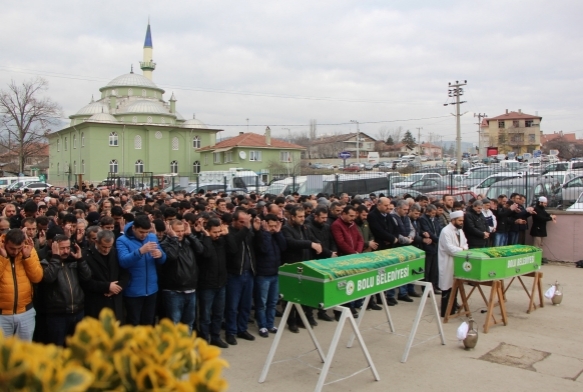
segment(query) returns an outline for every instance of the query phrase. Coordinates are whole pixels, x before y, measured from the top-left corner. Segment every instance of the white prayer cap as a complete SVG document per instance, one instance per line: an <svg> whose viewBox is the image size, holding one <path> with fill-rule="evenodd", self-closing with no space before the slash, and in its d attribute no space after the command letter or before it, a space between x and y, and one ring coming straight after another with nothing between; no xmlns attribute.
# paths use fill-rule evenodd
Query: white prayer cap
<svg viewBox="0 0 583 392"><path fill-rule="evenodd" d="M457 210L459 211L455 211L451 213L450 214L450 218L451 220L459 218L464 216L464 213L465 212Z"/></svg>
<svg viewBox="0 0 583 392"><path fill-rule="evenodd" d="M539 197L538 201L541 202L547 203L547 198L543 196L542 196L540 197Z"/></svg>

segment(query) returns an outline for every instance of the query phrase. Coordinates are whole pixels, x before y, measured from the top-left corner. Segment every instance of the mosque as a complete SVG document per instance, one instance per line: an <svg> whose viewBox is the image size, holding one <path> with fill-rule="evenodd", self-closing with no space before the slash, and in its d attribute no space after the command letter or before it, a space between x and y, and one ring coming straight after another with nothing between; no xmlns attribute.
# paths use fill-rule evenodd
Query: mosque
<svg viewBox="0 0 583 392"><path fill-rule="evenodd" d="M210 129L201 121L196 118L185 120L176 109L176 98L173 92L167 102L163 98L165 91L153 82L153 73L157 66L153 59L153 44L150 24L148 23L143 50L143 59L140 63L142 75L131 72L117 77L99 90L101 94L97 100L93 99L76 113L70 116L69 126L49 135L49 158L48 183L59 186L71 186L79 181L100 182L113 173L121 177L134 177L142 175L179 173L196 174L201 170L200 148L214 146L218 129Z"/></svg>

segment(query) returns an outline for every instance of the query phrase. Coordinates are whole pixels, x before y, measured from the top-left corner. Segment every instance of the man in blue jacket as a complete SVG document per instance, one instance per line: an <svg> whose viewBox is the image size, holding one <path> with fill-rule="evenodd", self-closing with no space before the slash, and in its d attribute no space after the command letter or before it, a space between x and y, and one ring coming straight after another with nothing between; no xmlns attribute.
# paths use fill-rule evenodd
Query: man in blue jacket
<svg viewBox="0 0 583 392"><path fill-rule="evenodd" d="M151 232L151 223L147 215L138 215L135 220L124 227L124 234L116 242L120 267L127 269L130 274L130 281L124 292L124 301L126 309L126 323L132 325L153 325L155 320L156 300L158 289L158 278L155 264L162 265L166 260L166 255L162 250L155 234Z"/></svg>

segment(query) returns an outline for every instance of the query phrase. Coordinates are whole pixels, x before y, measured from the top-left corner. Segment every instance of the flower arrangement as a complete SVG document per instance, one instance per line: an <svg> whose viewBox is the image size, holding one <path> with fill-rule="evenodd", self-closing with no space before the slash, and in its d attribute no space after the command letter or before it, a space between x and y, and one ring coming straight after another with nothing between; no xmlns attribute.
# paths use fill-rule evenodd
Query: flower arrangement
<svg viewBox="0 0 583 392"><path fill-rule="evenodd" d="M87 317L78 324L74 335L67 339L67 348L63 349L51 345L23 342L15 338L5 339L0 336L0 390L32 391L144 391L211 392L226 391L227 383L221 372L229 364L220 357L220 349L209 345L203 340L192 335L186 325L175 325L169 320L165 319L155 326L120 326L110 309L103 309L98 320Z"/></svg>

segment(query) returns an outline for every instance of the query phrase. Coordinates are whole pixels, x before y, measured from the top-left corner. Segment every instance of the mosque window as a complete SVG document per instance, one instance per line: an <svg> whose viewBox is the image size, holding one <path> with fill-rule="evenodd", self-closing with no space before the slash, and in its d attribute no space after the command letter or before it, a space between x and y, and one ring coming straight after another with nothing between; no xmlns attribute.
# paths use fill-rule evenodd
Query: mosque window
<svg viewBox="0 0 583 392"><path fill-rule="evenodd" d="M67 146L68 138L66 137L64 137L64 151L67 151Z"/></svg>
<svg viewBox="0 0 583 392"><path fill-rule="evenodd" d="M171 173L178 173L178 162L174 160L175 161L172 161L170 165L171 167Z"/></svg>
<svg viewBox="0 0 583 392"><path fill-rule="evenodd" d="M84 147L85 146L85 142L84 133L81 133L81 147Z"/></svg>
<svg viewBox="0 0 583 392"><path fill-rule="evenodd" d="M174 137L172 140L172 150L178 150L179 148L179 141L177 137Z"/></svg>
<svg viewBox="0 0 583 392"><path fill-rule="evenodd" d="M140 135L136 135L134 138L134 148L137 149L142 149L142 139Z"/></svg>
<svg viewBox="0 0 583 392"><path fill-rule="evenodd" d="M164 117L161 118L161 123L164 124L166 124L166 121Z"/></svg>
<svg viewBox="0 0 583 392"><path fill-rule="evenodd" d="M152 123L153 121L152 117L150 116L148 116L147 119L147 123Z"/></svg>
<svg viewBox="0 0 583 392"><path fill-rule="evenodd" d="M117 160L114 159L109 162L109 172L112 173L117 173L118 171L118 164Z"/></svg>
<svg viewBox="0 0 583 392"><path fill-rule="evenodd" d="M60 146L61 142L60 144L60 139L57 139L57 145L56 143L57 152L60 152Z"/></svg>
<svg viewBox="0 0 583 392"><path fill-rule="evenodd" d="M60 173L60 163L57 163L57 175L61 174Z"/></svg>
<svg viewBox="0 0 583 392"><path fill-rule="evenodd" d="M163 136L161 132L159 131L158 130L155 134L155 138L157 139L161 139Z"/></svg>
<svg viewBox="0 0 583 392"><path fill-rule="evenodd" d="M194 174L198 174L200 172L200 168L201 166L199 161L195 161L193 164L193 172Z"/></svg>
<svg viewBox="0 0 583 392"><path fill-rule="evenodd" d="M194 136L193 141L193 148L195 148L197 149L201 147L201 141L199 136Z"/></svg>
<svg viewBox="0 0 583 392"><path fill-rule="evenodd" d="M78 174L77 171L77 165L76 161L74 161L73 166L73 174Z"/></svg>
<svg viewBox="0 0 583 392"><path fill-rule="evenodd" d="M134 123L137 123L138 121L137 116L133 116L132 118L132 122Z"/></svg>
<svg viewBox="0 0 583 392"><path fill-rule="evenodd" d="M77 139L76 135L73 135L73 148L76 149L77 147Z"/></svg>
<svg viewBox="0 0 583 392"><path fill-rule="evenodd" d="M142 93L141 91L142 97L146 97L147 95L147 91L144 89L142 89Z"/></svg>
<svg viewBox="0 0 583 392"><path fill-rule="evenodd" d="M83 159L81 162L81 174L84 174L85 172L85 162Z"/></svg>
<svg viewBox="0 0 583 392"><path fill-rule="evenodd" d="M144 164L142 160L137 160L135 164L135 173L143 173L144 171Z"/></svg>
<svg viewBox="0 0 583 392"><path fill-rule="evenodd" d="M114 89L111 90L111 95L115 96L116 94L116 90Z"/></svg>
<svg viewBox="0 0 583 392"><path fill-rule="evenodd" d="M133 94L133 90L134 89L130 88L128 90L128 96L132 96Z"/></svg>
<svg viewBox="0 0 583 392"><path fill-rule="evenodd" d="M111 132L109 136L109 146L118 146L118 136L116 132Z"/></svg>

